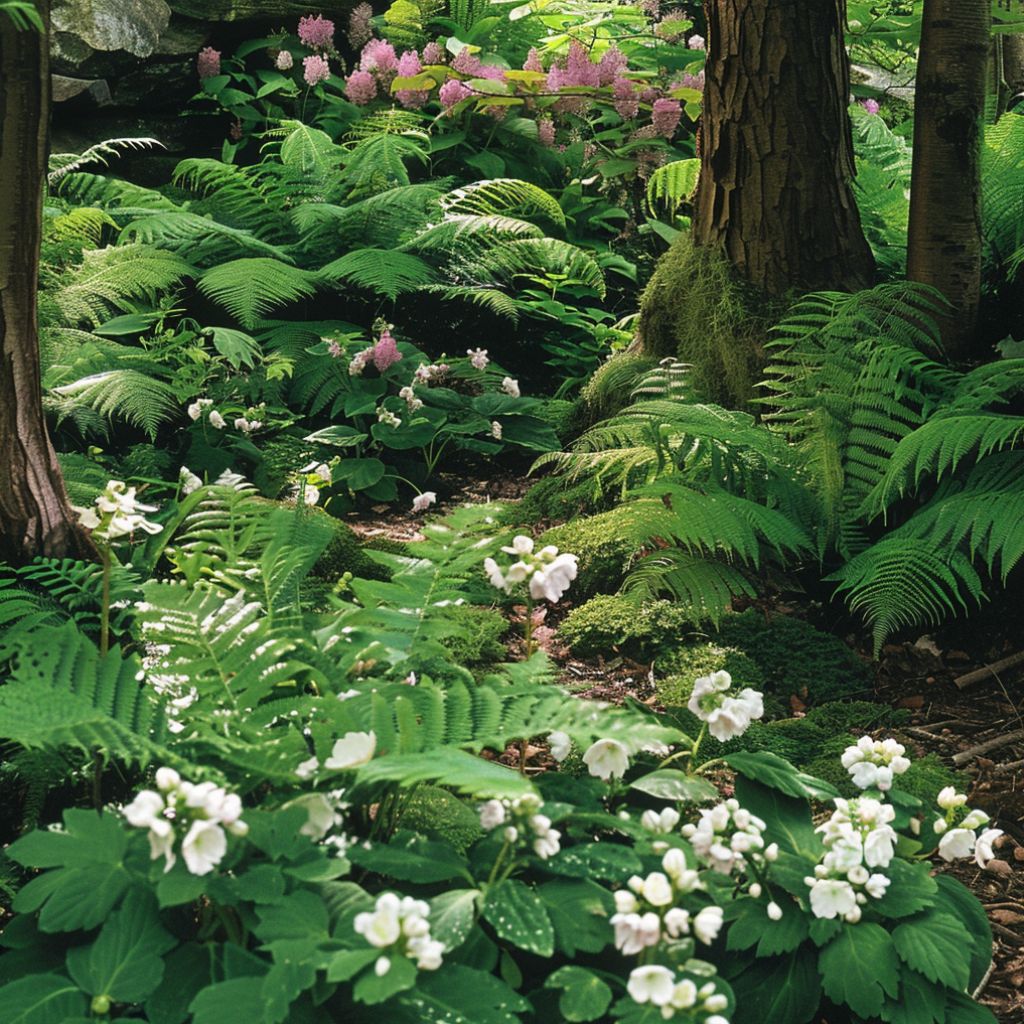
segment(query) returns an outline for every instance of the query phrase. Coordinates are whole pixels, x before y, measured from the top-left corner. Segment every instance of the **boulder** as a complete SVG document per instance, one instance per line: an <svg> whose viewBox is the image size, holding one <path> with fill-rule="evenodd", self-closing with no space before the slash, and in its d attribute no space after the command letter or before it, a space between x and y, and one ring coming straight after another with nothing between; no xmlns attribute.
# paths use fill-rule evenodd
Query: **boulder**
<svg viewBox="0 0 1024 1024"><path fill-rule="evenodd" d="M55 34L65 34L77 37L93 50L106 51L123 50L137 57L148 57L155 51L161 34L168 26L171 10L165 0L55 0L52 9L52 26Z"/></svg>

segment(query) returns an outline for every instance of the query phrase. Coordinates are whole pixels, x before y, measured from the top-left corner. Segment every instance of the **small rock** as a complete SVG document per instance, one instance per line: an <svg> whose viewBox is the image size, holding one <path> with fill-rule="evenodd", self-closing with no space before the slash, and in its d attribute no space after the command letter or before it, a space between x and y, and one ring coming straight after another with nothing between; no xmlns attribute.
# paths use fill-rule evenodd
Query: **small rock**
<svg viewBox="0 0 1024 1024"><path fill-rule="evenodd" d="M988 864L986 870L1002 877L1007 877L1013 874L1013 870L1009 863L1001 859L993 859Z"/></svg>

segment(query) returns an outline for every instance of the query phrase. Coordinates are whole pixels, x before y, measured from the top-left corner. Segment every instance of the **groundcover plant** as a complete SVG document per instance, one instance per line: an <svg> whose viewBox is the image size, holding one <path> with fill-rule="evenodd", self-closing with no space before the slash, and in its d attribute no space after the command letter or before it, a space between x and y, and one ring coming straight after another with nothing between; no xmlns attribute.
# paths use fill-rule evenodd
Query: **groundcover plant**
<svg viewBox="0 0 1024 1024"><path fill-rule="evenodd" d="M75 0L0 0L0 975L1 1024L147 1021L151 1024L533 1024L540 1021L723 1024L972 1024L1020 1018L1013 950L1020 834L1012 798L1021 761L983 759L1019 742L1018 563L1024 551L1020 202L1024 192L1024 17L1000 4L833 0L811 7L757 2L417 0L352 5L141 3L104 11ZM171 156L149 135L109 137L86 117L77 152L48 152L52 70L63 98L69 60L85 75L156 74L188 42L187 143ZM961 688L994 677L1002 696L982 711ZM145 126L149 112L114 89L115 107Z"/></svg>

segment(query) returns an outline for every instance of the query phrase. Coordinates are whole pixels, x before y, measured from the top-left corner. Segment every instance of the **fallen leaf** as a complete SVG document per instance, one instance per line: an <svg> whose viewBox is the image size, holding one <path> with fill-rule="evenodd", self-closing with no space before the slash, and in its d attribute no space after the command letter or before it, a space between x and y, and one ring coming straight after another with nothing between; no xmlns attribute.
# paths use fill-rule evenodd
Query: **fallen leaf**
<svg viewBox="0 0 1024 1024"><path fill-rule="evenodd" d="M1004 877L1010 876L1013 872L1012 867L1006 861L999 859L994 859L988 862L986 870L997 875Z"/></svg>
<svg viewBox="0 0 1024 1024"><path fill-rule="evenodd" d="M924 698L921 694L903 698L898 703L896 707L912 709L919 709L923 707L924 703Z"/></svg>

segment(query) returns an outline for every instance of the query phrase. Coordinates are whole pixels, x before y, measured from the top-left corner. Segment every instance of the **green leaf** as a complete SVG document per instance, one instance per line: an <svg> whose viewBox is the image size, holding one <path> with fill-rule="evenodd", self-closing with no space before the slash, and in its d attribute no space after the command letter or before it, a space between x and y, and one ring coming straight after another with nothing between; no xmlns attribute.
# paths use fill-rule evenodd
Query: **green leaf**
<svg viewBox="0 0 1024 1024"><path fill-rule="evenodd" d="M530 1004L500 979L489 973L457 964L445 965L441 970L434 972L421 972L415 989L412 993L400 996L399 1001L413 1010L413 1015L406 1019L412 1024L520 1024L516 1013L528 1011Z"/></svg>
<svg viewBox="0 0 1024 1024"><path fill-rule="evenodd" d="M86 999L73 983L64 977L51 974L36 974L20 978L0 988L0 1019L6 1024L64 1024L66 1018L85 1015L87 1007Z"/></svg>
<svg viewBox="0 0 1024 1024"><path fill-rule="evenodd" d="M970 972L971 945L964 942L964 925L954 917L937 910L931 910L917 917L899 924L891 934L897 953L906 964L933 982L940 982L959 991L967 988Z"/></svg>
<svg viewBox="0 0 1024 1024"><path fill-rule="evenodd" d="M840 934L819 952L819 965L824 991L834 1002L846 1004L862 1018L878 1017L886 997L896 997L899 985L899 971L892 938L881 926L873 923L860 922L854 925L846 924Z"/></svg>
<svg viewBox="0 0 1024 1024"><path fill-rule="evenodd" d="M336 481L344 482L353 490L360 491L372 486L382 479L386 471L386 466L381 460L374 458L354 458L343 460L336 468L334 474Z"/></svg>
<svg viewBox="0 0 1024 1024"><path fill-rule="evenodd" d="M349 980L366 967L375 962L381 954L379 949L358 949L341 951L332 956L327 965L327 979L331 982L345 982Z"/></svg>
<svg viewBox="0 0 1024 1024"><path fill-rule="evenodd" d="M27 914L40 909L39 924L41 931L52 932L94 928L104 921L131 881L123 864L128 839L120 821L111 814L69 808L64 813L64 832L33 832L14 842L7 850L8 857L25 866L51 868L25 885L14 898L13 909Z"/></svg>
<svg viewBox="0 0 1024 1024"><path fill-rule="evenodd" d="M527 951L543 956L551 956L554 950L554 930L545 905L536 891L517 879L508 879L487 890L483 905L483 917L491 924L498 936Z"/></svg>
<svg viewBox="0 0 1024 1024"><path fill-rule="evenodd" d="M335 425L315 432L306 436L305 441L341 448L357 447L368 439L369 435L352 427L344 425Z"/></svg>
<svg viewBox="0 0 1024 1024"><path fill-rule="evenodd" d="M205 891L205 878L194 875L189 872L183 862L179 860L171 871L161 875L156 887L156 895L161 908L176 906L194 902Z"/></svg>
<svg viewBox="0 0 1024 1024"><path fill-rule="evenodd" d="M784 914L779 921L774 921L768 917L765 904L748 898L736 903L736 916L729 928L727 939L727 950L740 950L757 947L755 956L764 957L793 952L808 938L808 923L806 915L794 901L785 900L778 904Z"/></svg>
<svg viewBox="0 0 1024 1024"><path fill-rule="evenodd" d="M887 871L892 881L881 900L872 901L872 908L880 915L887 918L901 918L911 916L932 905L938 892L938 883L929 873L930 865L925 862L912 863L896 858L890 864Z"/></svg>
<svg viewBox="0 0 1024 1024"><path fill-rule="evenodd" d="M227 1021L249 1021L254 1023L263 1019L263 999L261 986L250 977L242 977L210 985L200 991L188 1008L193 1015L192 1024L223 1024Z"/></svg>
<svg viewBox="0 0 1024 1024"><path fill-rule="evenodd" d="M417 972L415 964L409 959L403 956L391 956L389 970L379 977L375 971L364 973L355 984L353 994L357 1001L372 1005L383 1002L400 992L410 989L416 984Z"/></svg>
<svg viewBox="0 0 1024 1024"><path fill-rule="evenodd" d="M996 1024L997 1019L990 1009L976 1002L966 994L955 992L948 992L945 1016L945 1024Z"/></svg>
<svg viewBox="0 0 1024 1024"><path fill-rule="evenodd" d="M537 891L547 908L554 930L557 948L571 958L578 952L598 953L611 941L613 931L607 921L614 911L614 899L607 889L589 880L556 880L539 885Z"/></svg>
<svg viewBox="0 0 1024 1024"><path fill-rule="evenodd" d="M971 971L968 987L973 990L981 982L992 960L992 934L987 915L976 896L957 880L948 875L940 874L934 880L944 902L950 904L972 944Z"/></svg>
<svg viewBox="0 0 1024 1024"><path fill-rule="evenodd" d="M108 918L95 941L90 945L73 948L67 955L68 972L81 989L93 996L106 996L117 1003L140 1003L160 986L164 971L163 954L178 944L177 940L160 925L156 902L150 894L136 890L129 893L121 907Z"/></svg>
<svg viewBox="0 0 1024 1024"><path fill-rule="evenodd" d="M900 972L900 989L898 998L887 1000L881 1011L881 1018L889 1024L942 1024L945 1018L945 1008L947 991L943 986L934 984L904 965Z"/></svg>
<svg viewBox="0 0 1024 1024"><path fill-rule="evenodd" d="M381 875L404 881L427 883L443 881L468 875L468 862L449 845L442 842L430 840L416 834L408 832L397 836L388 844L374 843L369 850L354 845L347 853L348 858L355 864Z"/></svg>
<svg viewBox="0 0 1024 1024"><path fill-rule="evenodd" d="M165 959L164 977L160 985L147 999L145 1005L146 1016L151 1024L184 1024L188 1014L188 1007L202 988L210 983L213 947L187 943L170 952Z"/></svg>
<svg viewBox="0 0 1024 1024"><path fill-rule="evenodd" d="M764 835L767 842L776 842L781 851L801 855L816 861L822 849L821 841L815 830L806 798L787 795L777 789L745 777L738 777L735 784L736 797L746 809L763 819L767 825Z"/></svg>
<svg viewBox="0 0 1024 1024"><path fill-rule="evenodd" d="M803 950L781 959L756 959L739 976L729 978L735 995L736 1005L730 1017L732 1024L806 1024L817 1015L821 999L821 985L813 951Z"/></svg>
<svg viewBox="0 0 1024 1024"><path fill-rule="evenodd" d="M546 868L554 873L575 877L600 879L612 882L620 882L641 871L644 865L631 847L607 842L575 846L564 850L546 862Z"/></svg>
<svg viewBox="0 0 1024 1024"><path fill-rule="evenodd" d="M597 1020L603 1016L612 1000L612 991L602 979L592 972L583 968L569 965L561 968L548 977L544 984L544 988L558 988L563 990L559 1003L559 1008L565 1020L571 1022L587 1022Z"/></svg>
<svg viewBox="0 0 1024 1024"><path fill-rule="evenodd" d="M702 777L688 774L676 769L667 768L654 771L632 782L629 787L660 799L691 803L698 803L718 798L718 790L712 784Z"/></svg>
<svg viewBox="0 0 1024 1024"><path fill-rule="evenodd" d="M751 780L795 798L825 800L833 799L841 794L831 784L799 771L782 757L769 751L743 752L726 755L724 759L733 770Z"/></svg>
<svg viewBox="0 0 1024 1024"><path fill-rule="evenodd" d="M466 940L475 922L477 903L481 894L478 889L458 889L445 892L431 899L430 925L432 937L443 943L446 953L454 950Z"/></svg>
<svg viewBox="0 0 1024 1024"><path fill-rule="evenodd" d="M252 368L261 354L258 343L247 333L237 330L221 327L213 327L211 331L214 347L235 369L239 369L242 365Z"/></svg>

